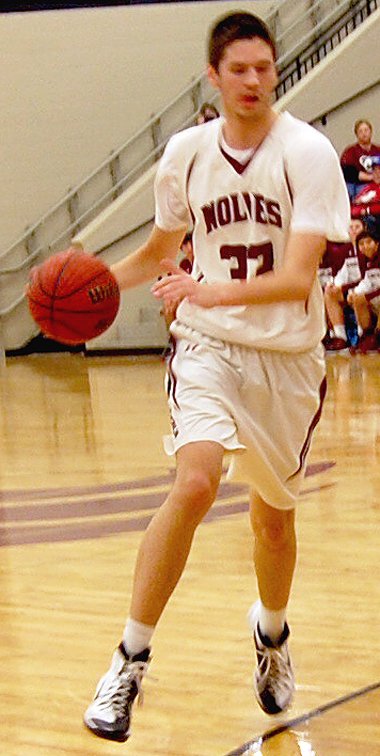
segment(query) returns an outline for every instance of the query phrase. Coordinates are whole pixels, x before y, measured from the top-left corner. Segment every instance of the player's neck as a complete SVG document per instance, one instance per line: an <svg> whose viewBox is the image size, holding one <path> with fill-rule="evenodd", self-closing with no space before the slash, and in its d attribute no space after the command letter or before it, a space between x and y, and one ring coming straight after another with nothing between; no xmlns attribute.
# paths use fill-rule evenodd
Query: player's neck
<svg viewBox="0 0 380 756"><path fill-rule="evenodd" d="M264 118L256 119L242 119L237 116L232 115L227 117L223 127L223 135L227 145L234 149L241 150L252 148L257 148L269 132L279 115L274 111L270 109Z"/></svg>

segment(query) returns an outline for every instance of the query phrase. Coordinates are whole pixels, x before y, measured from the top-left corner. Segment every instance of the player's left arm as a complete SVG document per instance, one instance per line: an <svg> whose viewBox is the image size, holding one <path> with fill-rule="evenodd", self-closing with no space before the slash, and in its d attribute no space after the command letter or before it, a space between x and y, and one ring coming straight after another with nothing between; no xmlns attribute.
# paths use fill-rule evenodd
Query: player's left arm
<svg viewBox="0 0 380 756"><path fill-rule="evenodd" d="M170 274L154 285L152 291L157 298L171 298L184 299L203 307L262 304L284 301L306 301L316 278L320 261L326 246L326 238L322 235L312 233L292 232L289 238L282 267L276 270L272 270L248 280L238 280L208 284L198 283L168 260L163 261L166 272Z"/></svg>

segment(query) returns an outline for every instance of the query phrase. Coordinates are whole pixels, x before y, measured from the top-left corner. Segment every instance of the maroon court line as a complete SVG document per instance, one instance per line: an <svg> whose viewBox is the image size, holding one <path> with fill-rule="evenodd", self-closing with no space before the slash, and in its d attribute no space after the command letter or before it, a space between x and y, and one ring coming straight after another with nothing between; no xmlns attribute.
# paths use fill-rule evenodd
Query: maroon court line
<svg viewBox="0 0 380 756"><path fill-rule="evenodd" d="M23 528L0 530L0 547L21 545L85 540L131 532L143 531L149 523L153 515L147 515L142 517L125 520L109 521L93 523L83 522L66 525L40 526L27 526ZM221 517L246 511L247 507L247 501L231 504L222 505L209 512L203 522L209 522Z"/></svg>
<svg viewBox="0 0 380 756"><path fill-rule="evenodd" d="M133 490L138 488L169 484L174 478L174 471L170 471L165 475L150 477L139 480L128 481L117 483L86 486L75 486L58 488L20 489L12 489L0 491L0 501L5 500L9 501L33 498L48 498L60 495L64 496L77 495L95 494L126 490Z"/></svg>
<svg viewBox="0 0 380 756"><path fill-rule="evenodd" d="M99 499L95 498L71 503L63 501L59 504L50 503L44 504L32 503L21 506L0 506L0 525L10 522L30 521L47 519L52 520L60 520L70 518L99 516L108 514L127 513L146 509L157 508L162 502L165 496L165 492L147 493L138 494L134 497L129 496L116 498L110 497ZM224 498L243 494L245 489L243 485L224 482L219 485L218 498Z"/></svg>
<svg viewBox="0 0 380 756"><path fill-rule="evenodd" d="M5 524L0 526L0 547L42 543L62 542L101 538L125 532L144 531L154 514L124 520L122 519L110 522L106 520L95 523L86 521L67 524L39 526L29 525L19 528L13 528ZM249 505L247 499L239 502L224 504L211 508L205 517L203 523L213 522L217 519L248 511ZM332 484L326 484L310 490L321 490L325 488L330 488Z"/></svg>
<svg viewBox="0 0 380 756"><path fill-rule="evenodd" d="M167 474L158 476L152 476L144 479L106 484L86 486L75 486L60 488L14 489L0 491L0 501L26 500L30 498L39 498L41 499L59 495L65 496L76 495L97 494L125 490L133 490L137 488L169 484L174 478L175 474L175 470L170 470ZM323 461L308 465L306 469L305 477L312 476L328 470L336 465L336 461Z"/></svg>

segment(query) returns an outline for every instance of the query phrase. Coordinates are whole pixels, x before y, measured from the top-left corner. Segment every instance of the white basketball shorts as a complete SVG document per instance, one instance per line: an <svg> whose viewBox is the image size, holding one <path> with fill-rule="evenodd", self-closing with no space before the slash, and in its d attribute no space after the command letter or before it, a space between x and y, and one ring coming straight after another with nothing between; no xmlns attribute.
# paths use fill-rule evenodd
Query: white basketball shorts
<svg viewBox="0 0 380 756"><path fill-rule="evenodd" d="M168 360L167 378L166 382L173 434L164 438L165 451L170 455L186 444L201 441L213 441L222 445L227 452L233 452L227 478L247 483L271 506L282 509L294 508L304 474L306 459L309 450L313 431L319 420L326 388L324 350L321 346L312 351L294 354L255 349L228 343L208 337L186 327L186 336L174 340L173 351Z"/></svg>

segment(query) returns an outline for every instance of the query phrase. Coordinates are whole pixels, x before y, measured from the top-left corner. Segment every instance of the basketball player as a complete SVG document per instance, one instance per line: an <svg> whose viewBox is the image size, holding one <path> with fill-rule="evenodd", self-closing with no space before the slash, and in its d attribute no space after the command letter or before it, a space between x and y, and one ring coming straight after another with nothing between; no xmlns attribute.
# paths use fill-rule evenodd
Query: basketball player
<svg viewBox="0 0 380 756"><path fill-rule="evenodd" d="M319 418L326 385L323 351L320 343L325 331L323 297L317 278L318 265L327 241L346 241L349 224L349 203L337 155L324 136L286 112L278 116L271 104L276 81L275 49L267 27L255 15L241 12L226 15L215 24L209 38L209 79L223 97L224 117L176 134L167 146L157 174L155 227L146 243L134 253L112 267L122 290L164 273L151 290L166 303L181 300L171 329L176 347L169 362L168 390L173 432L166 451L176 455L176 477L173 488L146 530L138 555L130 611L121 641L85 715L85 723L97 736L124 741L130 733L131 709L149 662L152 637L158 621L184 569L196 528L214 501L221 475L224 451L232 453L231 476L249 483L254 553L259 599L248 612L257 658L254 687L258 702L267 714L277 714L291 705L294 689L294 676L288 649L289 630L286 615L296 557L295 508L313 430ZM173 264L179 247L189 225L193 227L194 264L191 276Z"/></svg>

